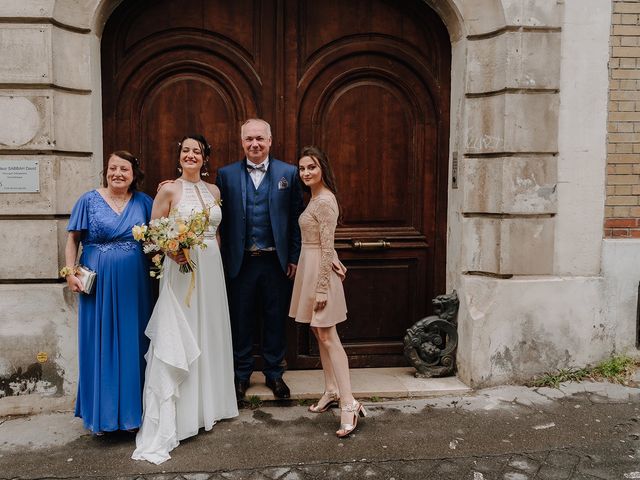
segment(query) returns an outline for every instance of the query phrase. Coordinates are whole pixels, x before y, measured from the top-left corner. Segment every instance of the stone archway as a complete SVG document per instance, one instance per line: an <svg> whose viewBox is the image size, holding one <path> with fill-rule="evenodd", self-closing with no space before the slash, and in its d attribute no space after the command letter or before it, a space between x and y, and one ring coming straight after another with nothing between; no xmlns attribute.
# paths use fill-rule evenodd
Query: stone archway
<svg viewBox="0 0 640 480"><path fill-rule="evenodd" d="M553 192L556 179L557 123L560 7L536 2L503 2L499 0L449 1L426 0L438 13L446 24L452 44L451 134L449 146L450 156L446 277L448 291L455 288L461 293L459 371L461 378L469 383L490 382L516 374L519 365L507 366L499 376L493 374L492 349L488 347L485 330L477 328L477 318L490 318L499 324L508 325L508 319L489 306L478 307L476 290L490 279L499 279L515 275L552 274L552 265L534 260L540 258L547 259L553 250L554 222L557 201ZM98 9L103 17L121 2L115 0L104 0ZM525 242L536 253L526 258L519 255L519 246ZM533 171L536 182L518 182L530 177ZM516 184L527 186L514 190ZM522 136L527 130L536 133ZM549 62L549 52L555 52Z"/></svg>
<svg viewBox="0 0 640 480"><path fill-rule="evenodd" d="M332 159L340 191L349 192L341 200L344 221L338 230L336 247L351 273L345 284L351 320L339 328L353 366L404 366L402 339L407 328L431 311L430 299L445 289L447 168L449 135L450 40L440 18L420 0L395 5L378 1L321 4L305 2L261 0L259 8L270 15L257 17L244 15L252 2L236 3L189 0L178 7L171 1L122 2L107 22L102 39L104 154L125 146L139 156L149 182L146 193L154 195L156 183L175 174L174 143L187 131L202 131L213 146L212 171L240 158L237 133L244 117L262 115L270 121L274 134L273 155L293 163L302 145L318 144ZM308 369L319 364L317 348L305 328L289 331L289 366ZM368 17L357 15L348 21L350 9L369 12ZM345 19L329 27L334 16ZM158 138L148 132L163 132Z"/></svg>
<svg viewBox="0 0 640 480"><path fill-rule="evenodd" d="M450 163L459 169L449 171L447 290L458 289L461 295L459 363L459 374L464 381L474 384L493 383L516 377L524 370L518 362L501 361L501 352L513 345L522 333L520 326L512 326L504 311L482 304L480 292L494 281L509 287L509 294L518 297L518 284L506 280L515 275L554 275L553 258L557 204L555 189L557 176L560 27L563 6L546 2L505 2L498 0L448 1L425 0L439 14L447 26L452 44L452 71ZM119 4L118 0L96 1L94 31L99 32L106 16ZM502 342L489 342L486 327L490 324L499 329L514 330L513 335ZM519 255L523 244L533 253L528 256Z"/></svg>

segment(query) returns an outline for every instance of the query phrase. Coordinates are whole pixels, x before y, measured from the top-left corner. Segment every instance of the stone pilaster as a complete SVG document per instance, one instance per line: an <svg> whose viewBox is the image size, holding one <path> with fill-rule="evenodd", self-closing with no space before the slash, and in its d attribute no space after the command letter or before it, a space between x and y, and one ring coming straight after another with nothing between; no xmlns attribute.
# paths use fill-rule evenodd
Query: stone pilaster
<svg viewBox="0 0 640 480"><path fill-rule="evenodd" d="M0 241L9 255L0 256L0 364L0 414L27 413L51 407L58 408L72 405L77 373L75 297L67 293L57 274L64 261L63 254L68 216L75 201L81 193L98 185L98 173L101 153L95 154L97 132L94 93L100 89L93 68L95 60L95 36L91 31L93 17L100 1L52 0L6 0L0 3L0 54L3 59L0 69L0 159L15 162L39 160L39 191L32 193L0 193Z"/></svg>
<svg viewBox="0 0 640 480"><path fill-rule="evenodd" d="M560 6L556 4L551 8L548 2L503 1L505 26L486 24L484 30L475 30L468 37L465 113L466 118L461 171L463 194L462 212L463 216L464 271L499 276L553 274L554 218L557 211L556 185L557 181L558 126L560 67ZM537 260L524 258L523 242L536 253Z"/></svg>

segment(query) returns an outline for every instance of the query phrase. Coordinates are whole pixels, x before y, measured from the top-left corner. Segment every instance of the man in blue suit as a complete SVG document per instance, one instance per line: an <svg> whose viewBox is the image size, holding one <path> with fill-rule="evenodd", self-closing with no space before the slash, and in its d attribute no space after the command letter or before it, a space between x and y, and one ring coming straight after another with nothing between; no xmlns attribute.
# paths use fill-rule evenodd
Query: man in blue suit
<svg viewBox="0 0 640 480"><path fill-rule="evenodd" d="M285 330L292 285L300 252L301 239L298 219L303 207L301 186L296 167L269 156L272 141L270 124L260 119L249 119L241 127L242 144L246 158L218 170L216 183L221 192L223 217L220 229L222 254L227 277L233 342L236 394L240 401L245 395L254 366L252 351L255 320L262 319L262 352L266 384L277 398L289 398L291 392L282 377L286 343Z"/></svg>

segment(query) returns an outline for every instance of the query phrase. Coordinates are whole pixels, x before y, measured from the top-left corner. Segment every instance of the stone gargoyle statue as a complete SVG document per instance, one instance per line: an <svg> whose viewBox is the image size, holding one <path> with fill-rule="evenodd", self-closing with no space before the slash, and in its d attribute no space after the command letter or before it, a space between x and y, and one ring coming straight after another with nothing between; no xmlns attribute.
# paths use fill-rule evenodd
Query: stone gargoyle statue
<svg viewBox="0 0 640 480"><path fill-rule="evenodd" d="M416 370L415 376L422 378L440 377L452 375L456 368L455 355L458 342L457 325L457 316L459 300L455 290L450 294L440 295L432 300L435 315L429 316L420 320L407 330L404 340L404 355Z"/></svg>

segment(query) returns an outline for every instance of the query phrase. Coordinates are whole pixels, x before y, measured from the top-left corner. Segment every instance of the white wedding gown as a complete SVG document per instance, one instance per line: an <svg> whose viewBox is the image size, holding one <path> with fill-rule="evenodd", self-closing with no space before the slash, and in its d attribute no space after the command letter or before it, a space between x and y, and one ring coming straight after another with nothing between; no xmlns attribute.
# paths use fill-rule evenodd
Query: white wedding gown
<svg viewBox="0 0 640 480"><path fill-rule="evenodd" d="M218 420L238 416L234 384L232 345L228 305L221 257L215 234L222 217L220 208L203 182L195 184L178 180L183 186L178 208L180 216L187 216L195 210L203 210L197 191L206 205L211 207L211 225L206 235L207 249L191 248L191 255L196 264L196 280L189 308L185 301L191 278L191 273L181 273L177 264L167 257L164 262L164 274L160 281L160 294L145 332L150 339L150 347L145 357L147 362L143 395L143 423L136 437L136 448L131 458L159 464L170 458L169 452L178 446L180 440L196 435L201 427L209 431Z"/></svg>

